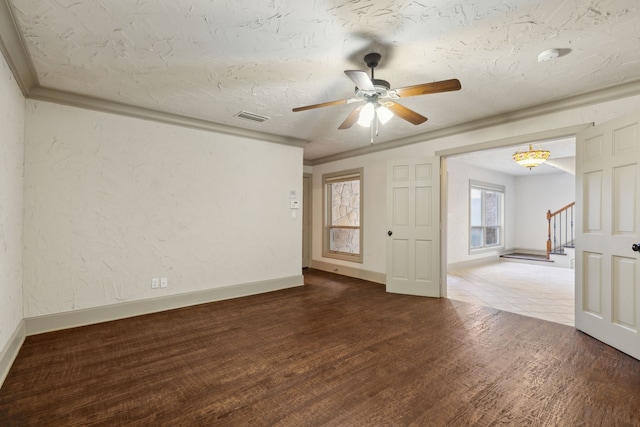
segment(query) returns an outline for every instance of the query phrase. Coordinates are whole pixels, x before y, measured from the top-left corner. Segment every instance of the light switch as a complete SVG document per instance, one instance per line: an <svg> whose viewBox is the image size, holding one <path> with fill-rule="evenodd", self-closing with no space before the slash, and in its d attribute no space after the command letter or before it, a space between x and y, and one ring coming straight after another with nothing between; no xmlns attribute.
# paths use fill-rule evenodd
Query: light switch
<svg viewBox="0 0 640 427"><path fill-rule="evenodd" d="M293 209L299 209L299 201L295 200L291 200L290 203L290 208Z"/></svg>

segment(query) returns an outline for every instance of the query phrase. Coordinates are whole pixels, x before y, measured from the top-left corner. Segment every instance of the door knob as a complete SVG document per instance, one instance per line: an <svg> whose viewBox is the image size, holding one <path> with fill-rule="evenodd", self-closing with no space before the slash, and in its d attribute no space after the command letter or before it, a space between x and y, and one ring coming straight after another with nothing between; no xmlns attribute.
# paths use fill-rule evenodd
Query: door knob
<svg viewBox="0 0 640 427"><path fill-rule="evenodd" d="M632 245L632 250L638 252L640 252L640 243L637 243Z"/></svg>
<svg viewBox="0 0 640 427"><path fill-rule="evenodd" d="M387 234L389 235L387 236L391 236L393 233L390 229ZM636 250L635 248L634 250Z"/></svg>

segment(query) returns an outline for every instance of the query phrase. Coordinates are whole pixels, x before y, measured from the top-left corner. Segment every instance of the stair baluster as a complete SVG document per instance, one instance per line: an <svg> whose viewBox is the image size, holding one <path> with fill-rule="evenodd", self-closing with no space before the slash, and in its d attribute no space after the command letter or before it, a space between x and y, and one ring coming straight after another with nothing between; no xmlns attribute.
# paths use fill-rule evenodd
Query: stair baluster
<svg viewBox="0 0 640 427"><path fill-rule="evenodd" d="M575 202L573 202L552 213L549 209L546 215L548 224L547 231L547 243L546 245L547 259L549 259L551 254L565 254L564 248L573 246L575 237L574 232L574 210ZM551 223L553 219L553 234ZM563 234L563 222L564 224L564 237Z"/></svg>

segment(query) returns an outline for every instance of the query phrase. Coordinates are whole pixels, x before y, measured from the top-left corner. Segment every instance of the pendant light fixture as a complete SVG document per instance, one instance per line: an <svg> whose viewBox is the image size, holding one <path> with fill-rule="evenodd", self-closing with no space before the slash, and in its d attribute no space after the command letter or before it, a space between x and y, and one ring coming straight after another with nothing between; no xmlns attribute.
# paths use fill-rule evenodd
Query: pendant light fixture
<svg viewBox="0 0 640 427"><path fill-rule="evenodd" d="M531 143L528 151L519 151L514 153L512 157L515 162L524 167L531 169L538 166L543 163L548 159L550 155L550 151L546 150L534 150Z"/></svg>

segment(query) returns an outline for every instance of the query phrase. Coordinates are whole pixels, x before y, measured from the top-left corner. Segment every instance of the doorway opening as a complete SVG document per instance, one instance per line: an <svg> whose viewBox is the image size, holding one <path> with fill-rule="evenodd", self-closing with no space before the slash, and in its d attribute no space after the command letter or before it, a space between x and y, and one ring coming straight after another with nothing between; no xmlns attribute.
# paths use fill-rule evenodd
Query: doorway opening
<svg viewBox="0 0 640 427"><path fill-rule="evenodd" d="M550 160L530 170L515 163L511 155L523 148L528 142L442 156L443 169L446 170L445 197L443 201L446 246L446 290L442 293L449 298L574 326L574 289L575 277L570 260L546 259L547 227L546 213L575 201L575 135L530 141L535 146L551 152ZM492 232L492 244L482 248L472 240L479 238L474 235L471 184L479 182L504 188L504 203L500 212L493 212L500 222ZM532 259L507 259L500 257L510 253L530 254ZM567 251L566 257L573 257L573 251Z"/></svg>

